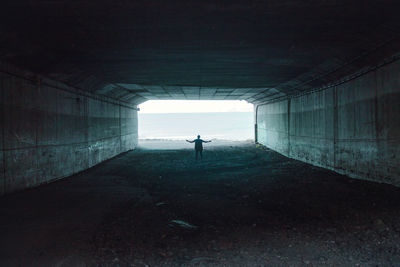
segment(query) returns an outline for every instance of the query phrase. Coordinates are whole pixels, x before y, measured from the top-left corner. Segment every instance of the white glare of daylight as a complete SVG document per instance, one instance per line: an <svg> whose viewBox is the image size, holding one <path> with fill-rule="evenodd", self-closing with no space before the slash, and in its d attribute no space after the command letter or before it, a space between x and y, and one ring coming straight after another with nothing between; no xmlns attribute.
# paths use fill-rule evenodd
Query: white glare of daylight
<svg viewBox="0 0 400 267"><path fill-rule="evenodd" d="M253 112L253 105L245 101L221 100L151 100L139 105L140 113L199 113L222 112Z"/></svg>
<svg viewBox="0 0 400 267"><path fill-rule="evenodd" d="M139 106L140 110L138 117L139 140L182 140L184 145L191 145L183 141L186 139L193 139L200 135L207 140L251 140L254 138L253 113L253 105L243 101L221 100L154 100L143 103Z"/></svg>

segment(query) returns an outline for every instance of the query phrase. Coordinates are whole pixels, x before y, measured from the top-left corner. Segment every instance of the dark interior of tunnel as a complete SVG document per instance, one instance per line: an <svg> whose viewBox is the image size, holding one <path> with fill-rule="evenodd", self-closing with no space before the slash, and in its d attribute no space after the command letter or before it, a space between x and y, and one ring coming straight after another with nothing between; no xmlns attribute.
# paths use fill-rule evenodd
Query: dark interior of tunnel
<svg viewBox="0 0 400 267"><path fill-rule="evenodd" d="M112 1L14 0L0 3L0 266L400 266L400 230L399 211L400 159L400 2L393 0L371 1L317 0L220 0L216 1L172 0L116 0ZM179 140L173 141L168 149L141 147L138 140L138 106L150 100L244 100L254 105L254 114L251 122L255 140L241 142L228 140L204 144L203 160L196 160L193 148L182 148Z"/></svg>

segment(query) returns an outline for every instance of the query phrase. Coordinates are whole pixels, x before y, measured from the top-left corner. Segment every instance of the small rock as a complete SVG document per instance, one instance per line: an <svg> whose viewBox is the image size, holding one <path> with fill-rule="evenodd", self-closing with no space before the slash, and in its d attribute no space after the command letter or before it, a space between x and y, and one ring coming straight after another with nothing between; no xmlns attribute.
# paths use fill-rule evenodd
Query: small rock
<svg viewBox="0 0 400 267"><path fill-rule="evenodd" d="M383 231L387 230L387 228L384 222L381 219L377 219L374 221L374 225L377 231L380 233L385 232Z"/></svg>

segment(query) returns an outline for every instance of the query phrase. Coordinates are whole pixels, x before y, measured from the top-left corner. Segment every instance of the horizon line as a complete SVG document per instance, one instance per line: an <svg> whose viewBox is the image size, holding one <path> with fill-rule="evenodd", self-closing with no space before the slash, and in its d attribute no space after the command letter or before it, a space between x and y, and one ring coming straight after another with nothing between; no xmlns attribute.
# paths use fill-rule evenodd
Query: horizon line
<svg viewBox="0 0 400 267"><path fill-rule="evenodd" d="M252 113L255 111L220 111L202 112L140 112L140 111L137 113L146 114L181 114L181 113L185 114L202 113Z"/></svg>

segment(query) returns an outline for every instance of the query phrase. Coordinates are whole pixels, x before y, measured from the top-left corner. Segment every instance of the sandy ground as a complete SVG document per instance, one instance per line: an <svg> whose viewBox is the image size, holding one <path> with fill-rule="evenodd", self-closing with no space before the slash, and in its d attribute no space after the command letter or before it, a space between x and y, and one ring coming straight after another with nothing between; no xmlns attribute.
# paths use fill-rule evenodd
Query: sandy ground
<svg viewBox="0 0 400 267"><path fill-rule="evenodd" d="M205 146L204 160L194 161L194 151L181 142L150 141L142 142L139 149L126 153L75 176L44 186L0 198L1 221L0 226L0 266L400 266L400 189L391 186L352 179L284 157L263 147L247 142L220 142L216 140L209 146Z"/></svg>
<svg viewBox="0 0 400 267"><path fill-rule="evenodd" d="M165 150L188 149L193 149L195 144L189 143L184 140L176 140L154 139L142 139L139 143L139 149L144 150ZM206 149L220 147L241 146L245 143L254 143L250 140L246 141L235 141L227 140L211 139L211 143L203 144ZM210 139L203 139L208 141ZM192 138L191 141L195 138Z"/></svg>

